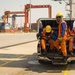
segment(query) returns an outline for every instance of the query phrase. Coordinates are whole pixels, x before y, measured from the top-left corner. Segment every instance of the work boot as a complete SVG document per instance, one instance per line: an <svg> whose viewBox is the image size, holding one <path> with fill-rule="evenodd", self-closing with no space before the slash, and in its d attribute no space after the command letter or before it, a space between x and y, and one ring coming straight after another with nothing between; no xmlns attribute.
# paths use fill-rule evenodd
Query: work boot
<svg viewBox="0 0 75 75"><path fill-rule="evenodd" d="M69 52L70 55L74 55L73 54L72 50L71 52Z"/></svg>
<svg viewBox="0 0 75 75"><path fill-rule="evenodd" d="M46 55L47 54L46 50L42 50L42 55Z"/></svg>

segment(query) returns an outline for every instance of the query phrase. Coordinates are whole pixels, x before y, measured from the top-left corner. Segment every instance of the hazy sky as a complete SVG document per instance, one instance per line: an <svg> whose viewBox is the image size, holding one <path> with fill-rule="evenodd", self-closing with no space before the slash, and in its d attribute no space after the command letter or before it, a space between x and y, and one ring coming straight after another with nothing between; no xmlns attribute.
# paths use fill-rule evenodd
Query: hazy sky
<svg viewBox="0 0 75 75"><path fill-rule="evenodd" d="M30 0L1 0L0 3L0 16L1 16L5 13L3 12L7 10L14 11L21 11L19 10L24 11L24 7L25 5L30 3ZM31 0L31 3L34 5L46 5L50 4L52 7L52 17L55 17L56 13L59 11L63 13L65 18L66 14L65 9L65 4L62 0L62 4L61 4L57 1L55 2L51 0ZM31 22L36 22L37 19L41 17L48 17L48 13L47 15L48 12L46 8L44 9L31 9L31 20L32 18ZM18 18L16 22L18 24L20 24L21 22L18 20L21 20L22 19L22 20L22 24L23 22L24 24L24 20L23 20L24 18L19 18ZM11 21L11 20L10 19L10 21Z"/></svg>

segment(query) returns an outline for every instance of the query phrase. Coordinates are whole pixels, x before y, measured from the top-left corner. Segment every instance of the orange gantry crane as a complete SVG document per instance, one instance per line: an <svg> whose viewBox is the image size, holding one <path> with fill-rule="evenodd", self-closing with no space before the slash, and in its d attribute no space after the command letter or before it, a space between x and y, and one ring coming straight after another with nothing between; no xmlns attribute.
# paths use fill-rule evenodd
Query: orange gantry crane
<svg viewBox="0 0 75 75"><path fill-rule="evenodd" d="M14 11L14 12L13 11L6 11L4 12L3 21L4 21L4 23L7 23L8 22L8 18L10 18L11 16L9 16L10 14L17 15L17 14L21 14L21 15L24 14L24 17L25 17L24 30L26 30L27 27L27 23L30 23L28 22L28 13L31 8L48 8L48 17L51 18L51 15L52 15L52 8L51 8L51 5L32 5L32 4L27 4L27 5L25 5L24 11ZM16 20L16 19L13 19ZM14 17L15 18L15 17ZM14 22L15 22L15 21Z"/></svg>

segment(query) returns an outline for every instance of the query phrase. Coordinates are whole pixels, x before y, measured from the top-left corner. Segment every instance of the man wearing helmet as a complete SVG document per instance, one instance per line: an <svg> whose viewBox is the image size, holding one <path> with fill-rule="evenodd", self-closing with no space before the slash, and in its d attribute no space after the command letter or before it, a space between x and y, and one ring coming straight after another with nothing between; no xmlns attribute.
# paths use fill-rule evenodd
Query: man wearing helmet
<svg viewBox="0 0 75 75"><path fill-rule="evenodd" d="M67 36L67 25L65 21L63 19L63 14L59 12L58 12L56 16L56 20L58 24L58 39L60 43L62 55L64 56L64 60L66 58L67 54L66 46ZM72 50L70 50L71 55L72 54ZM70 45L70 44L69 43L69 45Z"/></svg>
<svg viewBox="0 0 75 75"><path fill-rule="evenodd" d="M49 43L50 45L50 50L52 50L54 46L52 42L54 41L52 40L51 39L52 33L53 33L52 29L50 25L47 25L43 30L42 32L41 39L42 53L42 54L46 54L47 53L46 50L46 43Z"/></svg>

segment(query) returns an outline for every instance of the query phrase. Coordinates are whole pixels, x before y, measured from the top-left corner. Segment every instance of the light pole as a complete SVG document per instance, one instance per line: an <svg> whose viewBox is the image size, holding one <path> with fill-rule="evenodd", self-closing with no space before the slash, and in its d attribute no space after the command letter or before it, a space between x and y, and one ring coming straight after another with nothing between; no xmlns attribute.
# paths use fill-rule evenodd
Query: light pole
<svg viewBox="0 0 75 75"><path fill-rule="evenodd" d="M21 31L22 33L22 17L20 17L20 21ZM22 11L22 5L20 5L20 11Z"/></svg>
<svg viewBox="0 0 75 75"><path fill-rule="evenodd" d="M72 19L72 0L69 0L70 6L70 19Z"/></svg>
<svg viewBox="0 0 75 75"><path fill-rule="evenodd" d="M70 9L68 11L70 12L69 16L71 20L72 18L72 4L75 4L71 2L73 1L71 0L69 0L69 4L68 5L66 1L67 0L53 0L56 1L64 1L66 4L67 5L71 6L70 7ZM61 4L62 4L62 3L61 2Z"/></svg>
<svg viewBox="0 0 75 75"><path fill-rule="evenodd" d="M31 0L30 1L30 22L29 27L31 32Z"/></svg>

